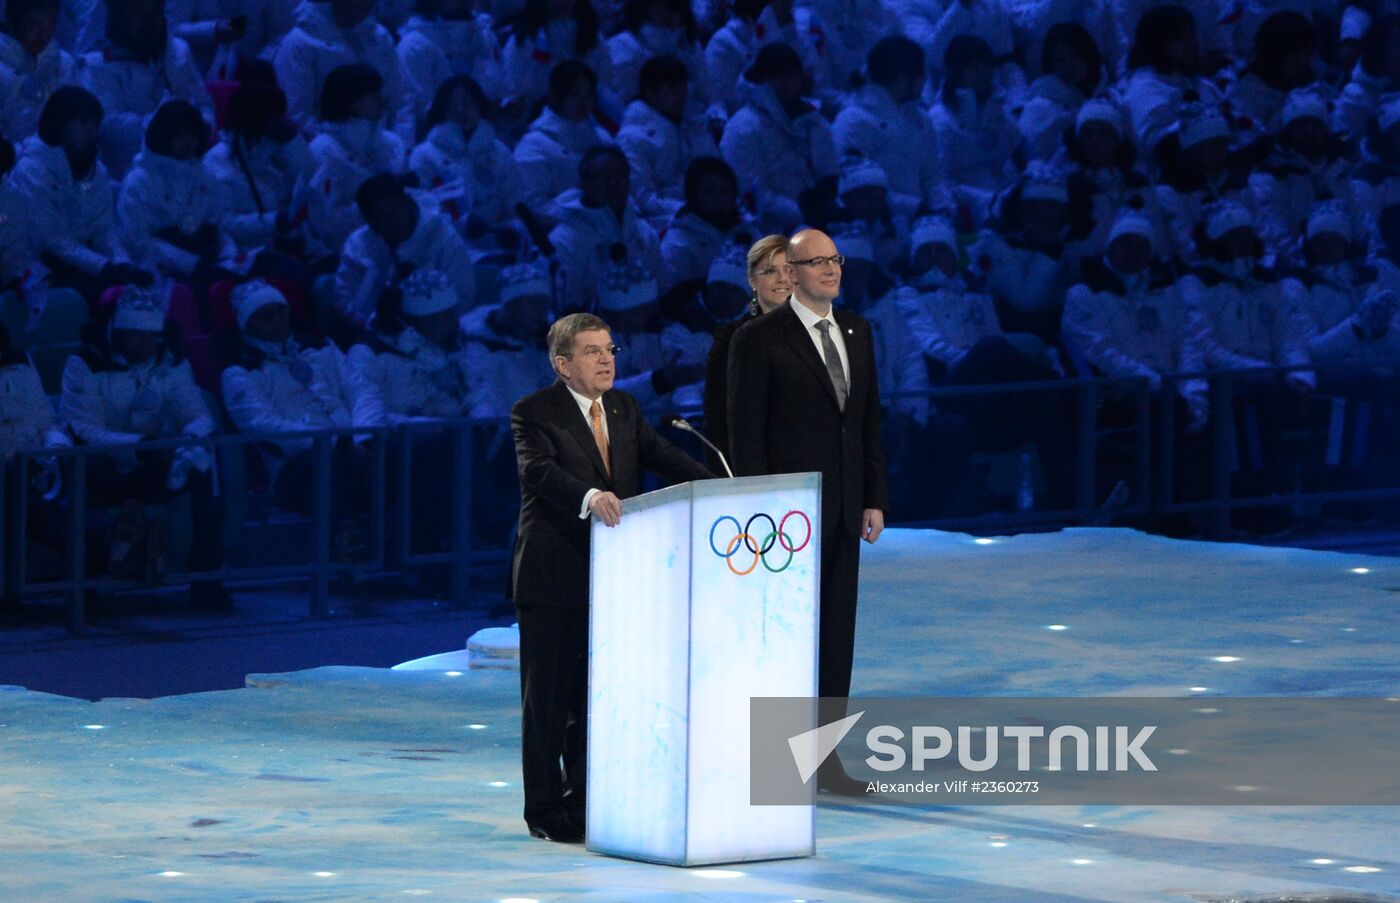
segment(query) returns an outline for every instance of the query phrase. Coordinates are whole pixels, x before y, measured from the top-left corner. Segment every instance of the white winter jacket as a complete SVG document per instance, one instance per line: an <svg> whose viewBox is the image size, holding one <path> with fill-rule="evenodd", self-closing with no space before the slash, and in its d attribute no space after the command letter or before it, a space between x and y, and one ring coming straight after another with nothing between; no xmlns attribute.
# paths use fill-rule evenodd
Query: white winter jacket
<svg viewBox="0 0 1400 903"><path fill-rule="evenodd" d="M431 20L415 15L401 29L397 51L408 94L417 110L427 111L440 85L451 75L464 74L474 78L488 98L499 99L507 93L502 74L502 50L487 14L469 20Z"/></svg>
<svg viewBox="0 0 1400 903"><path fill-rule="evenodd" d="M335 300L337 311L354 324L365 325L375 311L380 293L385 285L396 280L396 264L409 264L418 269L433 269L445 273L457 289L460 304L465 308L474 303L475 277L470 253L462 238L443 215L422 211L413 234L396 249L391 249L384 239L367 226L360 226L346 242L335 280Z"/></svg>
<svg viewBox="0 0 1400 903"><path fill-rule="evenodd" d="M47 146L35 136L26 140L12 179L13 187L26 204L31 232L31 245L36 252L48 252L89 275L94 275L108 262L126 259L118 239L115 216L115 186L100 161L95 163L92 175L81 181L75 181L67 157L61 148Z"/></svg>
<svg viewBox="0 0 1400 903"><path fill-rule="evenodd" d="M471 409L470 389L473 368L472 355L481 353L479 346L468 345L460 335L453 348L445 349L429 341L410 326L396 336L376 335L369 344L357 344L348 352L348 364L362 384L375 393L382 404L387 421L393 423L467 417Z"/></svg>
<svg viewBox="0 0 1400 903"><path fill-rule="evenodd" d="M1214 265L1181 278L1179 289L1193 320L1193 328L1210 369L1243 369L1263 367L1304 365L1310 362L1300 309L1306 301L1300 284L1293 280L1277 281L1256 271L1229 275Z"/></svg>
<svg viewBox="0 0 1400 903"><path fill-rule="evenodd" d="M854 93L835 119L833 131L838 151L844 156L862 156L882 166L889 183L889 203L895 211L906 218L911 216L923 205L935 210L947 208L951 200L944 178L946 163L942 158L939 137L922 105L916 100L899 105L884 88L871 84Z"/></svg>
<svg viewBox="0 0 1400 903"><path fill-rule="evenodd" d="M673 122L640 100L635 100L627 107L617 139L631 166L631 193L642 214L658 231L665 228L684 203L683 191L685 171L691 161L700 156L718 156L718 150L705 122L689 109L680 124Z"/></svg>
<svg viewBox="0 0 1400 903"><path fill-rule="evenodd" d="M583 153L592 147L611 142L608 134L592 119L580 122L566 120L547 106L517 144L513 154L521 175L525 201L537 210L554 212L552 204L560 194L579 185L578 167Z"/></svg>
<svg viewBox="0 0 1400 903"><path fill-rule="evenodd" d="M368 178L382 172L403 174L406 161L404 145L397 135L368 120L351 120L343 123L323 124L321 131L310 143L309 152L312 174L308 193L308 232L314 246L323 254L337 254L351 233L364 222L355 201L358 187Z"/></svg>
<svg viewBox="0 0 1400 903"><path fill-rule="evenodd" d="M37 131L38 120L44 104L57 88L78 81L77 64L73 57L52 42L36 57L32 57L15 38L6 33L0 33L0 134L16 145Z"/></svg>
<svg viewBox="0 0 1400 903"><path fill-rule="evenodd" d="M371 15L351 30L344 30L332 18L329 2L303 1L297 9L294 29L280 42L274 61L278 83L287 95L289 114L304 121L318 119L320 93L326 77L335 67L363 62L373 67L383 79L386 106L399 129L410 129L412 118L394 42L388 31Z"/></svg>
<svg viewBox="0 0 1400 903"><path fill-rule="evenodd" d="M468 213L494 225L505 224L515 218L515 205L521 200L522 182L520 171L511 152L499 139L490 123L480 122L469 139L464 139L459 128L450 122L434 126L421 144L414 148L409 158L409 168L418 175L421 187L440 190L445 186L460 183L463 197L469 202L464 209L460 208L459 217Z"/></svg>
<svg viewBox="0 0 1400 903"><path fill-rule="evenodd" d="M787 231L803 221L797 197L822 178L838 174L839 160L831 127L816 109L808 106L795 117L790 117L767 86L746 83L747 101L726 125L721 142L721 154L738 175L741 193L752 198L756 216L764 225L778 231Z"/></svg>
<svg viewBox="0 0 1400 903"><path fill-rule="evenodd" d="M668 286L656 233L638 213L634 204L629 202L620 221L609 208L585 206L580 189L573 189L560 197L563 220L550 232L550 239L556 249L563 281L561 302L569 309L589 309L594 300L604 272L612 261L611 252L613 245L620 244L626 248L628 260L641 264L652 274L661 291Z"/></svg>
<svg viewBox="0 0 1400 903"><path fill-rule="evenodd" d="M223 226L242 252L255 253L274 237L277 213L286 212L290 218L299 212L290 208L299 185L309 185L311 160L307 144L299 135L284 144L265 138L251 146L230 132L226 132L223 139L205 155L203 162L207 175L215 182L226 216Z"/></svg>
<svg viewBox="0 0 1400 903"><path fill-rule="evenodd" d="M221 226L224 218L223 200L215 182L199 159L179 160L146 150L138 155L119 192L117 210L124 237L134 262L146 269L163 271L178 277L188 276L199 261L197 256L165 240L159 233L172 229L189 236L206 224ZM218 259L229 263L237 253L236 246L221 228L219 234L221 247Z"/></svg>

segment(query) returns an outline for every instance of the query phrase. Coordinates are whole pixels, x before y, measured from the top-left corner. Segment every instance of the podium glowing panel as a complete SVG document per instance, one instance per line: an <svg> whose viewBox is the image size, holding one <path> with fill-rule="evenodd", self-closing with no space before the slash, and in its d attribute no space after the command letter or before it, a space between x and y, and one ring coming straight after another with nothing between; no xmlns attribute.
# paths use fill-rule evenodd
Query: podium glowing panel
<svg viewBox="0 0 1400 903"><path fill-rule="evenodd" d="M706 481L673 487L626 501L619 527L593 526L589 698L588 848L603 853L682 866L812 855L814 851L813 806L750 806L749 801L749 698L753 696L815 696L819 567L819 475L802 474Z"/></svg>

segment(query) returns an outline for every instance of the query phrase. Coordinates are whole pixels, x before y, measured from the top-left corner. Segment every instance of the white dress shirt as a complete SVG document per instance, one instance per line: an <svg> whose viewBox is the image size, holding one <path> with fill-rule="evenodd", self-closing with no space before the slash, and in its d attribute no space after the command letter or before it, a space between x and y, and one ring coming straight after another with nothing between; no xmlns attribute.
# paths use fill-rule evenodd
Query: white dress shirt
<svg viewBox="0 0 1400 903"><path fill-rule="evenodd" d="M590 399L574 390L566 384L566 387L578 405L591 433L592 429L592 421L590 413L594 400ZM589 506L594 496L604 491L598 488L592 488L585 494L579 514L579 519L587 519L591 513ZM600 406L603 435L608 440L610 448L610 436L605 409L601 405L601 396L597 401Z"/></svg>
<svg viewBox="0 0 1400 903"><path fill-rule="evenodd" d="M796 298L795 293L789 300L789 304L797 314L817 350L819 358L825 363L825 352L823 347L821 331L817 328L817 324L824 320L833 324L828 332L837 350L849 392L850 382L850 366L842 329L833 317L833 310L829 309L825 316L819 316Z"/></svg>

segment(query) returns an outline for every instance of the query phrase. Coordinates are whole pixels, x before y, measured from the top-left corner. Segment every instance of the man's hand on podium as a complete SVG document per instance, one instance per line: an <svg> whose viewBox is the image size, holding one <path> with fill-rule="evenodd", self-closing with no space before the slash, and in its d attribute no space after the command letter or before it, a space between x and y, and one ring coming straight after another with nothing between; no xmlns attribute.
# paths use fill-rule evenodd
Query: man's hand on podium
<svg viewBox="0 0 1400 903"><path fill-rule="evenodd" d="M861 530L861 538L872 544L878 539L884 528L883 513L880 509L864 509Z"/></svg>
<svg viewBox="0 0 1400 903"><path fill-rule="evenodd" d="M600 518L606 526L611 527L618 525L622 516L620 499L613 493L608 491L602 491L593 496L589 504L589 508L596 517Z"/></svg>

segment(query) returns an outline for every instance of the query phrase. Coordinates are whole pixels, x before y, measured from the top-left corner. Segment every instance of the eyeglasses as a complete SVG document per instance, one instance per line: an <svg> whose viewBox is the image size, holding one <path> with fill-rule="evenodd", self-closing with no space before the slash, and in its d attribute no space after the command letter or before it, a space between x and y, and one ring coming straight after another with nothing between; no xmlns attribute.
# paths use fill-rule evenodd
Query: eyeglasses
<svg viewBox="0 0 1400 903"><path fill-rule="evenodd" d="M802 260L792 260L788 262L792 265L804 267L812 269L819 269L825 267L828 263L834 265L839 268L843 266L846 259L844 255L838 254L830 256L822 256L814 257Z"/></svg>
<svg viewBox="0 0 1400 903"><path fill-rule="evenodd" d="M597 346L591 345L584 348L578 355L591 362L599 360L606 354L608 358L616 358L623 350L620 346L614 344L607 346ZM571 353L563 356L570 357L575 356Z"/></svg>

